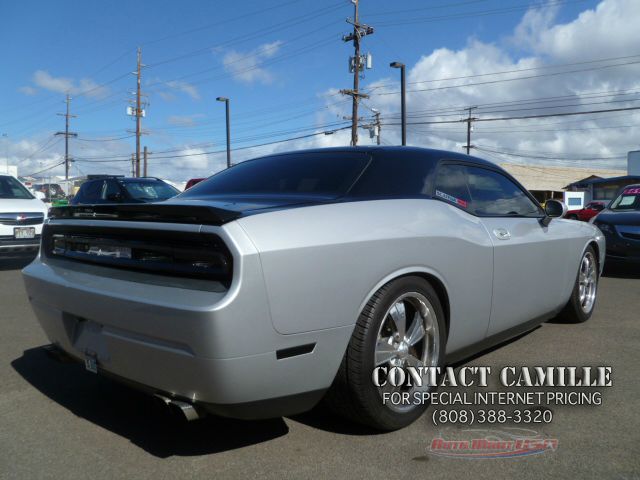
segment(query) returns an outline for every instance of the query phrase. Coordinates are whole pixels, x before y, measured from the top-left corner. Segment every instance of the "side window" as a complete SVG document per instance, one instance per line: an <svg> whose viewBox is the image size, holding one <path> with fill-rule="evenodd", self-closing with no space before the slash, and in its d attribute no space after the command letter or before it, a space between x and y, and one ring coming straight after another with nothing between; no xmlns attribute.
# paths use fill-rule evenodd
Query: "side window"
<svg viewBox="0 0 640 480"><path fill-rule="evenodd" d="M435 196L465 209L469 209L471 200L471 196L467 184L466 166L451 164L453 165L443 164L438 169L435 184Z"/></svg>
<svg viewBox="0 0 640 480"><path fill-rule="evenodd" d="M483 216L536 216L542 213L539 208L518 186L505 176L497 172L481 168L468 166L467 171L467 179L475 214Z"/></svg>
<svg viewBox="0 0 640 480"><path fill-rule="evenodd" d="M107 201L113 201L114 197L120 194L120 188L118 184L115 180L107 180L103 189L102 200Z"/></svg>
<svg viewBox="0 0 640 480"><path fill-rule="evenodd" d="M101 194L102 196L103 181L92 181L84 184L81 189L79 202L84 203L90 204L95 203L99 203L102 201Z"/></svg>

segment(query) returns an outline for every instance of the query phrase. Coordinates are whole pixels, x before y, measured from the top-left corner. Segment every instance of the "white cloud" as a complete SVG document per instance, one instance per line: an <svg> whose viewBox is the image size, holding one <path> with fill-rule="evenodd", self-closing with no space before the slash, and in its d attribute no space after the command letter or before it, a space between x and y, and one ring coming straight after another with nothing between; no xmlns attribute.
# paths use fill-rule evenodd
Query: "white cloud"
<svg viewBox="0 0 640 480"><path fill-rule="evenodd" d="M67 93L76 95L82 93L90 97L103 98L109 93L109 89L88 78L82 78L77 81L71 78L63 77L55 77L45 70L37 70L33 75L32 80L35 85L43 89L59 93Z"/></svg>
<svg viewBox="0 0 640 480"><path fill-rule="evenodd" d="M29 96L33 96L37 94L37 89L33 87L29 86L23 86L18 88L18 91L24 94Z"/></svg>
<svg viewBox="0 0 640 480"><path fill-rule="evenodd" d="M154 90L164 101L173 101L177 98L176 93L184 94L195 100L200 100L201 98L200 93L196 86L184 81L178 80L164 81L159 78L151 79L151 85L155 86L157 85L166 89L161 90Z"/></svg>
<svg viewBox="0 0 640 480"><path fill-rule="evenodd" d="M528 43L534 52L541 55L548 55L554 58L567 61L575 59L592 58L602 58L614 56L632 55L638 53L639 46L637 22L640 17L640 3L636 0L603 0L594 10L588 9L581 13L574 21L564 24L546 25L538 30L539 34L530 37Z"/></svg>
<svg viewBox="0 0 640 480"><path fill-rule="evenodd" d="M223 58L223 63L225 70L232 74L234 78L245 83L252 83L257 82L265 84L270 84L273 80L273 75L268 69L263 66L264 61L274 56L281 48L283 42L279 40L261 45L255 49L248 52L240 52L233 50L225 54Z"/></svg>
<svg viewBox="0 0 640 480"><path fill-rule="evenodd" d="M172 115L167 118L167 122L172 125L184 127L194 127L197 123L197 119L204 117L204 114L193 114L191 115Z"/></svg>
<svg viewBox="0 0 640 480"><path fill-rule="evenodd" d="M587 10L568 23L560 24L555 21L555 11L528 11L510 37L496 44L471 39L460 51L440 48L422 56L414 66L408 66L408 106L409 122L464 119L466 106L485 105L473 114L481 118L640 106L640 102L626 101L636 99L639 95L619 95L620 90L633 92L640 90L640 66L636 64L613 68L595 69L599 64L585 64L564 68L545 68L516 73L465 79L461 77L571 63L640 53L636 24L640 14L640 2L633 0L603 0L595 10ZM529 153L550 153L559 156L589 157L623 155L630 149L636 149L640 130L640 113L630 111L588 116L563 117L503 122L475 122L471 143L500 151L513 150ZM408 140L410 144L460 151L466 142L466 123L437 125L409 125ZM373 90L369 105L380 109L387 123L399 123L399 95L375 95L399 90L398 77L394 75L364 87ZM475 150L476 155L500 161L509 160L518 163L535 163L556 164L565 162L519 157L499 156ZM399 144L399 126L386 124L382 130L383 141ZM544 103L516 104L493 108L490 104L560 96L568 97ZM521 80L456 88L442 89L447 86L487 82L543 74L547 76ZM599 167L624 168L626 164L624 159L585 163ZM589 99L575 96L604 91L602 96ZM518 58L513 56L514 40L523 50ZM426 80L454 77L458 80L417 83ZM584 70L564 75L547 75L567 70ZM361 144L369 143L366 132L360 131ZM351 115L347 106L343 108L343 115ZM563 108L532 108L569 105ZM459 108L458 113L451 114L451 107ZM447 108L449 115L438 114ZM509 112L496 112L496 110L514 110Z"/></svg>
<svg viewBox="0 0 640 480"><path fill-rule="evenodd" d="M201 98L198 89L193 85L187 82L175 80L173 81L169 81L164 84L177 91L184 93L190 97L194 100L198 100Z"/></svg>

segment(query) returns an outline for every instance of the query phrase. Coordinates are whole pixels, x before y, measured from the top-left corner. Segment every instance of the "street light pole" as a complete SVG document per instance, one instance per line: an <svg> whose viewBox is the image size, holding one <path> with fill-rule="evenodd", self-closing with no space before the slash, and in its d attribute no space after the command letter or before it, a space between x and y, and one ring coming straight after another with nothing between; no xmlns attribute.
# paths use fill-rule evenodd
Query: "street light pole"
<svg viewBox="0 0 640 480"><path fill-rule="evenodd" d="M225 103L226 117L226 141L227 163L227 168L231 168L231 161L230 138L230 102L229 98L223 97L217 97L216 100Z"/></svg>
<svg viewBox="0 0 640 480"><path fill-rule="evenodd" d="M396 68L400 68L401 72L401 113L402 121L401 119L402 127L402 145L406 147L406 87L405 68L405 64L396 61L391 63L389 67Z"/></svg>
<svg viewBox="0 0 640 480"><path fill-rule="evenodd" d="M8 155L9 145L8 134L3 132L2 136L4 140L5 146L5 151L6 171L7 176L9 173L9 153Z"/></svg>

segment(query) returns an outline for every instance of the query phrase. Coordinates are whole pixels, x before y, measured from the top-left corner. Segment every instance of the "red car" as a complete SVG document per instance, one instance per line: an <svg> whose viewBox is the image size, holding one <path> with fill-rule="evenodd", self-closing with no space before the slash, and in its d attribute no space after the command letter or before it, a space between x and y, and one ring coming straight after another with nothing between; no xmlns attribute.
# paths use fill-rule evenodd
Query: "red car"
<svg viewBox="0 0 640 480"><path fill-rule="evenodd" d="M187 190L198 183L206 179L204 178L194 178L192 179L191 179L186 183L185 190Z"/></svg>
<svg viewBox="0 0 640 480"><path fill-rule="evenodd" d="M589 202L583 209L575 210L571 210L567 212L565 218L569 219L585 221L589 221L592 217L596 216L599 212L603 210L606 206L604 202Z"/></svg>

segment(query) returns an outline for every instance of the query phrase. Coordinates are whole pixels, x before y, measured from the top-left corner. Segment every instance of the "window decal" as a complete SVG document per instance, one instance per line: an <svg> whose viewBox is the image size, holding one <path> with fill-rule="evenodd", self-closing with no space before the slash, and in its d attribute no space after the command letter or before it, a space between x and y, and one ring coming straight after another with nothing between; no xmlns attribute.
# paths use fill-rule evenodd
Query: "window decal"
<svg viewBox="0 0 640 480"><path fill-rule="evenodd" d="M640 188L638 187L634 188L629 188L624 191L623 194L631 195L635 195L640 194Z"/></svg>
<svg viewBox="0 0 640 480"><path fill-rule="evenodd" d="M464 200L460 199L457 198L451 195L445 193L438 190L434 191L438 197L442 198L458 205L464 208L467 208L468 204L468 202Z"/></svg>

